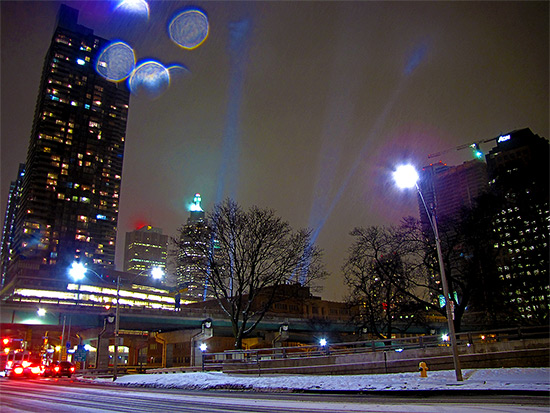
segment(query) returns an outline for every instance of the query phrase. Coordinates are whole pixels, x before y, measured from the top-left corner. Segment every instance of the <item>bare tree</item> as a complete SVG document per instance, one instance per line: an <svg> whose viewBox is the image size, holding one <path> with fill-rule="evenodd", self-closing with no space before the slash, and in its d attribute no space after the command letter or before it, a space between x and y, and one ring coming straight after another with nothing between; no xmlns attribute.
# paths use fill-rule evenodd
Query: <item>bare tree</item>
<svg viewBox="0 0 550 413"><path fill-rule="evenodd" d="M201 282L205 285L231 321L236 349L242 348L242 341L258 324L276 301L285 299L289 284L299 283L303 286L308 286L326 275L321 261L322 255L320 250L312 244L310 231L306 230L293 231L289 224L276 216L273 210L260 208L255 206L245 211L235 202L229 199L215 206L207 221L209 230L188 231L184 234L187 240L193 239L193 248L189 248L189 241L183 243L178 239L174 239L178 257L189 260L191 254L196 257L193 261L202 278Z"/></svg>
<svg viewBox="0 0 550 413"><path fill-rule="evenodd" d="M414 323L421 323L423 319L421 310L423 306L419 304L418 299L411 295L416 286L414 278L417 273L415 262L408 259L413 252L410 241L405 229L392 227L387 228L373 226L368 228L355 228L351 233L355 240L350 250L348 259L344 265L343 270L346 282L351 291L348 301L356 311L357 322L362 327L368 328L370 332L379 337L384 338L391 337L392 331L399 330L404 331ZM421 293L416 291L417 297Z"/></svg>

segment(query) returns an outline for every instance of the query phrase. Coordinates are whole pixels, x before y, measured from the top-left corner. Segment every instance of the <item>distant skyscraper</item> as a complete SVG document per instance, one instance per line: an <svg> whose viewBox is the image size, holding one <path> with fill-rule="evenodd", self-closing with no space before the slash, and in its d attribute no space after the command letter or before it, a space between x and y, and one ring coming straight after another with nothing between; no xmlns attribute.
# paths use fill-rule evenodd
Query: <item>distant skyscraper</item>
<svg viewBox="0 0 550 413"><path fill-rule="evenodd" d="M127 272L137 274L159 266L164 270L166 266L168 235L163 235L161 229L150 226L145 226L134 231L126 233L124 256L124 271Z"/></svg>
<svg viewBox="0 0 550 413"><path fill-rule="evenodd" d="M14 246L6 282L31 271L46 268L65 268L74 260L78 260L98 270L114 268L115 248L124 147L130 93L120 84L109 82L95 72L96 58L107 41L94 35L92 30L77 24L78 11L63 5L59 11L57 25L44 63L28 151L19 207L14 226Z"/></svg>
<svg viewBox="0 0 550 413"><path fill-rule="evenodd" d="M194 195L193 203L189 206L190 214L187 223L189 225L200 223L204 222L205 218L205 213L201 206L201 197L198 193Z"/></svg>
<svg viewBox="0 0 550 413"><path fill-rule="evenodd" d="M497 242L496 246L498 253L497 262L500 279L506 287L509 302L519 310L520 317L535 323L547 322L550 297L550 288L548 276L549 262L549 178L550 174L549 159L549 144L547 140L535 134L529 129L521 129L502 136L498 139L496 147L490 151L487 157L490 185L502 202L502 207L493 221L493 229Z"/></svg>
<svg viewBox="0 0 550 413"><path fill-rule="evenodd" d="M204 249L196 246L197 242L214 245L211 239L211 231L205 219L205 214L201 206L201 199L200 194L196 194L190 208L190 215L186 224L181 230L180 247L178 263L176 270L177 286L181 292L181 299L184 301L200 301L212 297L206 293L207 287L204 280L208 280L208 278L204 273L205 263L208 259L204 254Z"/></svg>
<svg viewBox="0 0 550 413"><path fill-rule="evenodd" d="M457 166L448 166L442 162L424 167L421 173L420 186L428 208L435 207L436 215L439 222L459 219L463 208L471 208L474 204L474 199L488 189L487 167L484 162L477 160L472 160ZM419 213L424 227L431 231L425 207L419 198Z"/></svg>
<svg viewBox="0 0 550 413"><path fill-rule="evenodd" d="M20 164L16 181L11 182L8 198L2 235L1 258L1 287L3 287L8 267L10 256L13 252L15 219L20 201L21 193L21 189L25 172L25 164Z"/></svg>

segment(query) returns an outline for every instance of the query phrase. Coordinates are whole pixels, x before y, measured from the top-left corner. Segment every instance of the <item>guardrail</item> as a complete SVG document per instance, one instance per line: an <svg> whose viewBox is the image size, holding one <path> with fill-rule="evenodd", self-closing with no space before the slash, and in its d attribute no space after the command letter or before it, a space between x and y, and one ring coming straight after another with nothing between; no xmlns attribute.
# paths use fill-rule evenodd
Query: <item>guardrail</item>
<svg viewBox="0 0 550 413"><path fill-rule="evenodd" d="M81 374L86 376L101 377L112 377L114 373L113 366L105 368L80 369L76 371L77 374ZM148 367L142 366L136 365L138 366L117 366L117 375L138 374L142 373L146 373L154 369L153 367Z"/></svg>
<svg viewBox="0 0 550 413"><path fill-rule="evenodd" d="M242 371L250 371L251 367L256 366L260 371L260 363L280 359L288 359L286 360L309 358L313 359L321 357L377 352L403 352L410 350L438 347L450 346L450 339L437 335L422 336L338 343L322 345L315 345L269 348L245 350L230 350L219 353L202 353L202 371L221 370L229 364L239 364L245 367ZM547 326L539 327L524 327L476 332L457 333L457 344L470 346L480 344L529 339L543 338L548 339L549 331ZM230 369L237 373L239 369Z"/></svg>

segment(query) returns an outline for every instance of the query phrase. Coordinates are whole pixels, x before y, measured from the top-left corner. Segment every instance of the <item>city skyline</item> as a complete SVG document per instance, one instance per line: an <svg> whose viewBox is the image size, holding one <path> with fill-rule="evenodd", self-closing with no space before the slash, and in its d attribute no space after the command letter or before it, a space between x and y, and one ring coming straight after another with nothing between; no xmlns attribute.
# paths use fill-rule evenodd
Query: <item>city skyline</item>
<svg viewBox="0 0 550 413"><path fill-rule="evenodd" d="M401 161L414 161L419 168L428 163L427 154L527 127L548 139L548 4L544 2L466 3L301 2L297 3L215 2L197 3L209 15L210 35L198 49L189 51L177 47L166 35L166 23L185 3L150 3L150 21L138 18L121 31L121 11L114 12L110 2L63 2L79 10L79 22L105 39L120 38L133 46L139 60L148 57L186 66L190 73L173 78L168 91L154 100L139 96L131 96L121 194L117 244L117 268L122 268L124 234L145 222L173 235L188 218L187 205L197 191L202 194L205 212L221 197L231 196L245 208L254 204L273 209L295 228L309 227L318 233L317 243L325 250L325 262L332 275L322 296L328 299L341 299L343 290L339 272L352 238L347 234L356 226L395 224L405 215L419 216L416 196L393 188L390 170ZM59 2L2 2L2 207L5 212L9 182L15 180L19 163L25 161L42 63L53 32ZM469 150L448 152L441 158L451 166L472 158ZM220 178L225 160L230 166ZM486 154L493 146L482 147Z"/></svg>

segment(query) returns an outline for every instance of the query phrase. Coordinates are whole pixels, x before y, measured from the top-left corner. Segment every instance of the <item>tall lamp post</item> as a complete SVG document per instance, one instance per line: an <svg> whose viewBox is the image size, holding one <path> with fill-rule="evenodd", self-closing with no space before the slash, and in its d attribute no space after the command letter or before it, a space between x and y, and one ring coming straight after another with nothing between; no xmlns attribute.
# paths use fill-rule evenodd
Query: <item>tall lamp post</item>
<svg viewBox="0 0 550 413"><path fill-rule="evenodd" d="M415 169L412 165L402 165L397 168L393 175L395 181L398 186L402 188L409 188L416 187L419 195L426 210L431 227L434 233L441 277L441 281L445 300L446 315L450 338L454 365L457 381L463 381L458 352L458 349L454 324L454 316L452 306L452 302L447 281L442 253L440 240L435 212L431 211L426 204L424 197L418 183L419 176Z"/></svg>
<svg viewBox="0 0 550 413"><path fill-rule="evenodd" d="M113 381L117 380L118 360L118 348L120 339L119 338L119 313L120 305L119 307L120 287L120 275L117 275L117 285L115 319L115 327L114 350L113 373ZM161 279L164 275L164 271L159 267L153 267L151 270L151 274L152 278L157 279ZM130 282L130 283L134 281L147 270L143 270L136 275Z"/></svg>
<svg viewBox="0 0 550 413"><path fill-rule="evenodd" d="M120 276L118 273L116 284L116 299L115 320L114 343L113 379L115 381L118 375L118 357L119 335L120 294ZM87 271L91 271L93 273L103 281L107 282L94 271L77 262L73 262L69 272L70 276L76 281L83 279ZM155 279L161 279L165 275L164 270L160 267L153 267L151 270L151 276ZM134 281L147 270L145 270L138 273L130 282Z"/></svg>

